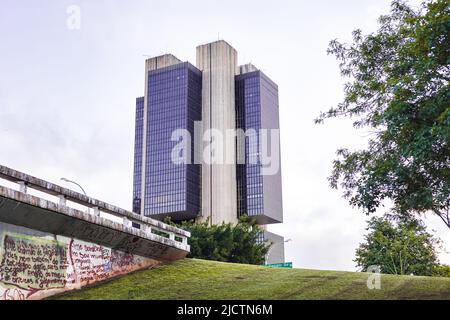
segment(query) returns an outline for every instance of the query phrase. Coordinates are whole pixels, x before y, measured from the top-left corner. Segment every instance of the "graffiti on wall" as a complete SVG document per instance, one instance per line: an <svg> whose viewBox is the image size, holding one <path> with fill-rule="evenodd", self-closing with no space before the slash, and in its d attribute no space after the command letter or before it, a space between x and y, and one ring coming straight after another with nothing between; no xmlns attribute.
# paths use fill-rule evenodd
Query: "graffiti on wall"
<svg viewBox="0 0 450 320"><path fill-rule="evenodd" d="M98 281L104 280L110 277L132 269L134 265L143 263L145 258L115 250L95 244L72 240L69 245L69 258L71 267L71 271L68 275L68 281L71 283L78 283L87 284Z"/></svg>
<svg viewBox="0 0 450 320"><path fill-rule="evenodd" d="M53 241L38 239L34 239L17 236L5 235L3 239L3 250L0 262L0 281L6 284L12 284L19 288L32 289L46 289L62 287L65 285L67 262L67 253L66 248Z"/></svg>
<svg viewBox="0 0 450 320"><path fill-rule="evenodd" d="M62 240L55 236L51 239L10 232L0 233L0 300L10 300L33 299L41 298L59 292L70 290L143 268L158 264L157 260L150 259L80 240L66 238Z"/></svg>

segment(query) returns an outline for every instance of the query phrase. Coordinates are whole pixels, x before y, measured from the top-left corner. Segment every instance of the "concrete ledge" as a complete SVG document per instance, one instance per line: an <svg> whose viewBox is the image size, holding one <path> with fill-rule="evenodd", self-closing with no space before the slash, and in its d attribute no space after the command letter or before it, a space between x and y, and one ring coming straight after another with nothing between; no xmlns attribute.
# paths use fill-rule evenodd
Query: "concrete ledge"
<svg viewBox="0 0 450 320"><path fill-rule="evenodd" d="M180 259L185 257L189 251L189 245L151 233L147 230L143 230L125 226L107 219L64 206L30 195L0 186L0 222L26 227L32 229L91 242L128 253L169 262Z"/></svg>
<svg viewBox="0 0 450 320"><path fill-rule="evenodd" d="M157 220L142 216L96 199L84 195L27 174L15 170L4 166L0 166L0 178L17 183L22 182L26 185L40 191L56 196L62 196L67 200L92 208L96 208L110 214L120 217L126 217L133 221L141 222L147 224L152 225L159 229L174 233L186 237L190 237L190 233L182 229L171 226Z"/></svg>

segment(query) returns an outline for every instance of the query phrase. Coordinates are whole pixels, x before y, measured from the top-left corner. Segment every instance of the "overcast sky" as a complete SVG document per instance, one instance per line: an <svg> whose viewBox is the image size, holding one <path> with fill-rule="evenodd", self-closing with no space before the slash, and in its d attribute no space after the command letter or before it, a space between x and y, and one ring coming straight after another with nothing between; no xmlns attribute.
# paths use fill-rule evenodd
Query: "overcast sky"
<svg viewBox="0 0 450 320"><path fill-rule="evenodd" d="M351 208L338 191L330 189L327 181L336 149L340 147L356 148L363 147L367 138L364 131L354 132L350 122L342 119L326 121L324 125L314 125L313 120L318 114L341 101L344 81L340 76L336 59L326 54L327 43L334 38L349 42L352 29L360 28L366 33L376 30L376 17L389 11L389 0L254 1L156 1L150 0L116 1L108 0L70 1L42 0L38 1L0 0L0 164L70 187L59 180L62 176L78 181L91 196L131 210L134 134L135 98L144 94L144 55L173 54L182 60L195 64L195 46L223 38L238 51L240 65L251 61L279 85L284 218L284 224L270 226L270 230L293 240L286 244L286 261L293 261L295 267L326 269L355 270L354 252L364 235L367 217L357 210ZM81 11L81 29L70 30L67 26L67 7L77 5ZM425 221L445 242L450 250L450 232L436 217ZM450 255L442 252L440 261L450 264Z"/></svg>

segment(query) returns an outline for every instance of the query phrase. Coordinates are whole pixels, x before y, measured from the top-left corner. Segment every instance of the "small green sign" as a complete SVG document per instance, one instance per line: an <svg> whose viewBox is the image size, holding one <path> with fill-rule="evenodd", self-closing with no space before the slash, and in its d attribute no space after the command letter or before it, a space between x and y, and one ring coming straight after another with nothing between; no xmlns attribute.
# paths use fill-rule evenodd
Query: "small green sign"
<svg viewBox="0 0 450 320"><path fill-rule="evenodd" d="M292 267L292 262L287 262L283 263L268 264L264 265L268 267L273 267L288 268L292 268L293 266Z"/></svg>

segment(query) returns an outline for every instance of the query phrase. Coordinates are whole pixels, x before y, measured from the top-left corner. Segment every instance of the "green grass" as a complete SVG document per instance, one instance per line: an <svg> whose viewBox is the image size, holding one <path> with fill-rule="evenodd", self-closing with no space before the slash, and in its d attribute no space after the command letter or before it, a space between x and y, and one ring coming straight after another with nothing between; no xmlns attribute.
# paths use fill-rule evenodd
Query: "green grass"
<svg viewBox="0 0 450 320"><path fill-rule="evenodd" d="M369 274L352 272L272 268L258 266L234 264L192 259L185 259L172 264L136 272L92 287L50 298L51 299L188 299L192 300L205 299L450 299L450 278L442 278L410 276L381 275L381 289L368 290L367 281Z"/></svg>

